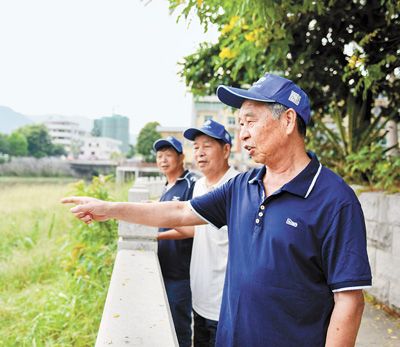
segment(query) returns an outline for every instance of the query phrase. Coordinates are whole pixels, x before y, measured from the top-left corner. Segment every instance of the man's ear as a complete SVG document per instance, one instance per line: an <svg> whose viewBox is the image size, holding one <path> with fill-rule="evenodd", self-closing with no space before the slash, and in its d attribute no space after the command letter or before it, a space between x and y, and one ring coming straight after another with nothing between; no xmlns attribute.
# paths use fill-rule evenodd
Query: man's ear
<svg viewBox="0 0 400 347"><path fill-rule="evenodd" d="M286 129L286 134L289 135L295 132L296 130L296 121L297 115L294 109L290 108L284 112L281 116L282 119L284 123L284 125Z"/></svg>
<svg viewBox="0 0 400 347"><path fill-rule="evenodd" d="M225 145L224 143L223 149L223 153L224 159L229 159L230 154L231 150L231 145L230 145L226 143Z"/></svg>

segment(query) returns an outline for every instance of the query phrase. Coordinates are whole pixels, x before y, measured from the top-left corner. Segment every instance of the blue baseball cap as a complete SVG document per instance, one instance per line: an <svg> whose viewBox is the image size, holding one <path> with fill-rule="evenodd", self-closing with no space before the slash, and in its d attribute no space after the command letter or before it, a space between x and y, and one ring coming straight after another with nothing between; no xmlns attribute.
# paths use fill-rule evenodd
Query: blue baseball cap
<svg viewBox="0 0 400 347"><path fill-rule="evenodd" d="M222 124L212 120L207 120L202 126L201 128L190 128L185 130L183 134L185 138L189 140L194 141L196 136L204 134L211 137L222 141L232 146L232 141L230 135Z"/></svg>
<svg viewBox="0 0 400 347"><path fill-rule="evenodd" d="M160 139L154 142L153 147L153 148L156 152L162 148L165 147L172 147L180 154L184 153L183 152L183 149L182 144L179 140L172 136L170 136L164 139Z"/></svg>
<svg viewBox="0 0 400 347"><path fill-rule="evenodd" d="M310 104L309 99L306 93L292 81L279 76L267 73L251 86L248 90L221 85L217 89L217 96L222 103L235 108L240 108L245 100L252 100L270 103L278 103L295 110L298 116L299 116L304 120L305 124L309 123L311 118L310 109Z"/></svg>

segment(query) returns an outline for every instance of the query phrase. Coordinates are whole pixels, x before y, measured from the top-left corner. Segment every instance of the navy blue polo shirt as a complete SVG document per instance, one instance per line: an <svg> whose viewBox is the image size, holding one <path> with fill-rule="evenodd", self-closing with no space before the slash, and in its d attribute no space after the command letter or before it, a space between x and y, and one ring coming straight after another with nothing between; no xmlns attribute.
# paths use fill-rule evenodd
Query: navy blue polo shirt
<svg viewBox="0 0 400 347"><path fill-rule="evenodd" d="M262 182L267 168L255 169L237 176L222 186L205 195L192 199L190 203L194 211L218 228L228 224L229 240L229 256L217 337L216 346L260 346L283 347L298 346L316 347L325 345L326 334L334 304L333 291L365 288L371 286L371 275L366 248L366 233L364 219L360 204L352 189L337 175L321 165L313 153L308 153L312 160L303 171L267 199Z"/></svg>
<svg viewBox="0 0 400 347"><path fill-rule="evenodd" d="M177 280L190 279L189 271L193 239L178 240L158 240L158 256L163 277L168 279ZM187 170L177 179L175 184L168 190L165 189L159 201L186 201L191 199L196 178L192 173ZM161 232L172 229L170 228L160 228L159 231Z"/></svg>

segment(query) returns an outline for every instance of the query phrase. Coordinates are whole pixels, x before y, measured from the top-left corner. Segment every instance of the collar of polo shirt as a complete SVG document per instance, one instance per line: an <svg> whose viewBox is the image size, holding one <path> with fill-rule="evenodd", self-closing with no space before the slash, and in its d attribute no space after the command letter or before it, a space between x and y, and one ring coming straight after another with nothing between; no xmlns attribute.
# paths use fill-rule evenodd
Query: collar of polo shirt
<svg viewBox="0 0 400 347"><path fill-rule="evenodd" d="M314 152L309 151L307 154L311 158L311 162L294 178L289 182L282 186L278 192L285 191L298 196L305 198L307 198L311 192L316 182L321 170L322 166L319 162ZM266 171L266 167L264 166L259 171L255 177L248 182L250 184L263 184L263 179L265 175Z"/></svg>

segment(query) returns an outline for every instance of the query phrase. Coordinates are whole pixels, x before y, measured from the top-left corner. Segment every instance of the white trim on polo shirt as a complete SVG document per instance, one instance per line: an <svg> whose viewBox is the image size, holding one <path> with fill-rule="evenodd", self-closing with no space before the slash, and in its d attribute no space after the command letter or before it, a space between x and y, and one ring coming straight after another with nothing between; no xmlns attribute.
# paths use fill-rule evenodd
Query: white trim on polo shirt
<svg viewBox="0 0 400 347"><path fill-rule="evenodd" d="M322 168L322 164L320 163L319 162L319 167L316 174L315 175L311 183L305 196L303 197L306 198L307 198L311 192L315 185L317 179L320 173Z"/></svg>
<svg viewBox="0 0 400 347"><path fill-rule="evenodd" d="M190 180L186 177L183 178L187 181L188 185L188 188L192 187L191 186Z"/></svg>
<svg viewBox="0 0 400 347"><path fill-rule="evenodd" d="M203 220L217 229L221 229L220 228L216 226L211 222L204 217L195 210L191 204L190 201L187 201L192 212L194 212L196 216L197 216Z"/></svg>
<svg viewBox="0 0 400 347"><path fill-rule="evenodd" d="M255 177L253 178L247 182L250 184L253 184L257 177Z"/></svg>
<svg viewBox="0 0 400 347"><path fill-rule="evenodd" d="M188 176L192 173L188 170L186 174L184 175L186 176L180 177L178 178L177 181L186 180L188 184L188 188L192 187L191 186L191 183L189 178L186 177Z"/></svg>
<svg viewBox="0 0 400 347"><path fill-rule="evenodd" d="M371 288L372 286L373 285L369 285L365 286L359 286L349 287L341 288L333 290L332 291L333 293L347 291L358 290Z"/></svg>
<svg viewBox="0 0 400 347"><path fill-rule="evenodd" d="M187 181L189 189L191 187L191 183L189 178L187 177L191 174L190 171L186 172L188 173L182 178L185 179Z"/></svg>

